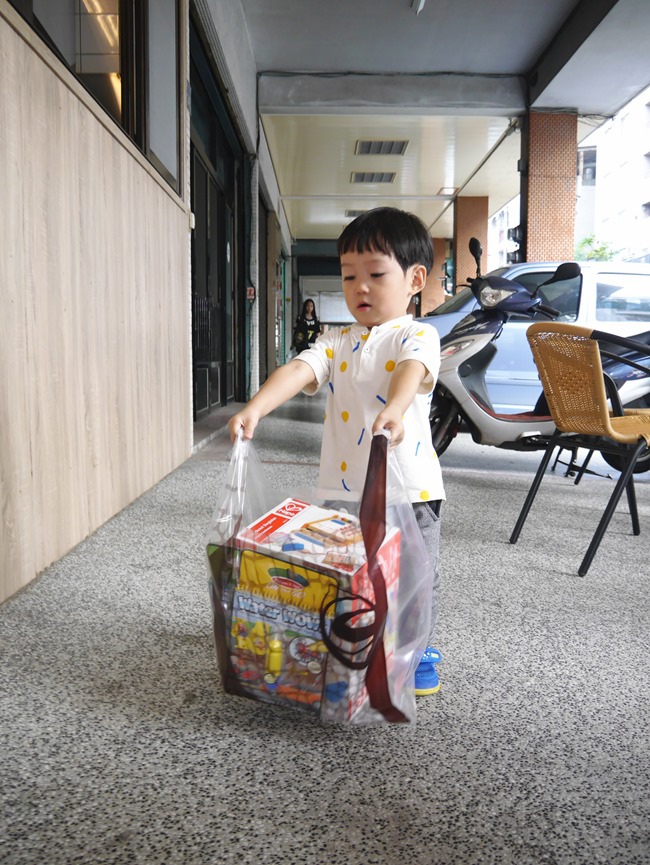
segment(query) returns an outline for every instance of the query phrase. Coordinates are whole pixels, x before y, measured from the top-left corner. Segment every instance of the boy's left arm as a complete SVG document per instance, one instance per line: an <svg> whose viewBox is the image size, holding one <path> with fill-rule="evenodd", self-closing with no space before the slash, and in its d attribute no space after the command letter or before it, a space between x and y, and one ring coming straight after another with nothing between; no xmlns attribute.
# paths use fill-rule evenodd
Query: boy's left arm
<svg viewBox="0 0 650 865"><path fill-rule="evenodd" d="M400 443L404 436L403 416L411 404L428 372L426 366L420 361L413 359L408 359L398 363L392 375L385 406L377 416L372 428L372 434L382 429L390 430L391 438L391 447Z"/></svg>

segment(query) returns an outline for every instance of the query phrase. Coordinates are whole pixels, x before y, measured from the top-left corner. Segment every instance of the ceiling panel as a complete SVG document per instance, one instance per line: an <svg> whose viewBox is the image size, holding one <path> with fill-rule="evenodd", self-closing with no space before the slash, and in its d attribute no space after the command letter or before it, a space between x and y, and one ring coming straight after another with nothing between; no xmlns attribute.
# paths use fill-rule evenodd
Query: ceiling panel
<svg viewBox="0 0 650 865"><path fill-rule="evenodd" d="M480 117L442 117L366 116L354 119L349 116L268 115L263 122L291 232L294 237L334 237L349 220L345 215L347 209L365 209L386 204L414 211L430 225L438 221L455 190L461 188L502 137L508 127L508 119ZM405 139L409 142L404 155L354 155L358 139L384 140ZM352 184L352 172L395 172L393 183ZM501 199L505 194L495 181L493 193ZM512 167L516 167L517 153Z"/></svg>
<svg viewBox="0 0 650 865"><path fill-rule="evenodd" d="M240 0L258 75L258 103L290 232L295 239L336 238L349 219L344 212L388 204L416 212L431 228L434 236L451 237L453 232L453 203L437 197L443 187L455 188L461 195L488 196L490 216L519 193L520 177L517 170L521 141L516 122L526 111L526 87L535 91L535 109L567 110L591 116L591 127L581 123L579 138L603 121L607 113L650 83L645 43L650 23L650 0L543 0L425 0L421 13L416 16L410 0L329 0L319 3L302 0ZM357 139L409 139L405 156L354 156ZM350 182L353 171L396 172L392 184L355 185Z"/></svg>
<svg viewBox="0 0 650 865"><path fill-rule="evenodd" d="M416 15L409 0L327 0L323 2L298 0L241 0L259 72L296 70L316 72L343 70L369 73L386 72L426 72L432 70L490 73L520 73L529 69L562 23L579 2L571 0L426 0L420 14Z"/></svg>

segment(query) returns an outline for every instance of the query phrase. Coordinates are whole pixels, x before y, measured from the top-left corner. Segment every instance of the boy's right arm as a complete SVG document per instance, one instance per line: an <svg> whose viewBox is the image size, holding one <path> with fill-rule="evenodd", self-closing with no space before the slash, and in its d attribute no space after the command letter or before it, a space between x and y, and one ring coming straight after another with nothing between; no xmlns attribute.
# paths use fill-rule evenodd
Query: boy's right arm
<svg viewBox="0 0 650 865"><path fill-rule="evenodd" d="M241 428L245 439L252 439L255 429L260 420L283 403L297 394L308 385L315 383L315 375L310 365L297 358L282 366L277 368L242 410L233 416L228 422L231 442L234 442Z"/></svg>

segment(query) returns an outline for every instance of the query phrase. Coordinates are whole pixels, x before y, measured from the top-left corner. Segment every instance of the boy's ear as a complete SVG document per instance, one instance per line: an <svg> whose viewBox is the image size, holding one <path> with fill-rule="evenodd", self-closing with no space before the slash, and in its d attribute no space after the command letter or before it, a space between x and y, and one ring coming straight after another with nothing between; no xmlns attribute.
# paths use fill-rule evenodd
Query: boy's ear
<svg viewBox="0 0 650 865"><path fill-rule="evenodd" d="M426 266L418 264L413 267L411 278L411 295L415 295L421 291L426 283L427 275Z"/></svg>

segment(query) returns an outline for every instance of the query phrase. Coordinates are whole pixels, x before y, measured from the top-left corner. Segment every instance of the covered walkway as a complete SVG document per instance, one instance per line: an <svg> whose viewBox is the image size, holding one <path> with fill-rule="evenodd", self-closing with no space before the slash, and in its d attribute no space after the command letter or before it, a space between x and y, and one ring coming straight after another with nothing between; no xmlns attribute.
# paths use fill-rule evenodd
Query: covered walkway
<svg viewBox="0 0 650 865"><path fill-rule="evenodd" d="M229 445L222 430L183 464L0 608L2 769L0 862L10 865L126 865L231 865L475 865L483 863L526 865L638 865L650 862L650 603L648 561L650 546L650 478L638 481L642 536L632 538L627 513L617 513L586 579L577 578L577 567L606 498L610 480L589 476L576 488L560 474L547 480L518 546L507 542L538 458L477 447L463 435L442 458L449 503L444 512L442 556L444 583L439 631L442 691L420 701L416 727L353 729L326 727L298 713L226 696L221 689L213 648L203 540L227 465ZM284 486L314 483L318 460L321 406L300 396L263 422L255 442L273 484Z"/></svg>

